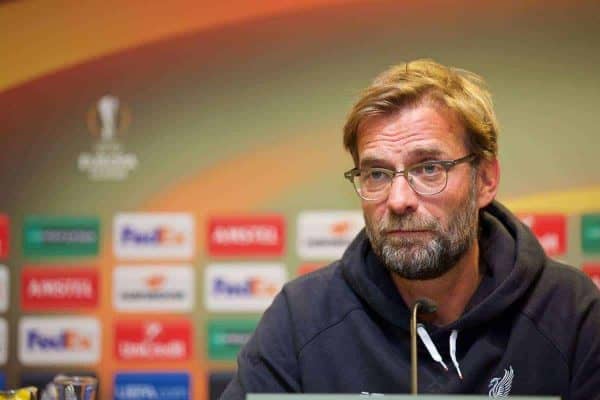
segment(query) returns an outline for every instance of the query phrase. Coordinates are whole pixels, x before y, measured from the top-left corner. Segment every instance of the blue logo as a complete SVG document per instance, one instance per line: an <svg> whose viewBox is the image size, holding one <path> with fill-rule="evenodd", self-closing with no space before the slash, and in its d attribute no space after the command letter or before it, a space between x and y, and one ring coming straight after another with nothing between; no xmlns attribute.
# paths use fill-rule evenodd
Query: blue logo
<svg viewBox="0 0 600 400"><path fill-rule="evenodd" d="M189 374L185 373L120 373L115 375L114 388L114 400L187 400L191 399L189 378Z"/></svg>
<svg viewBox="0 0 600 400"><path fill-rule="evenodd" d="M157 228L145 231L140 231L130 226L125 226L121 233L121 242L125 244L131 243L137 245L180 245L185 239L183 234L176 232L169 228L164 226L157 227Z"/></svg>
<svg viewBox="0 0 600 400"><path fill-rule="evenodd" d="M6 378L4 373L0 373L0 390L2 390L6 388Z"/></svg>

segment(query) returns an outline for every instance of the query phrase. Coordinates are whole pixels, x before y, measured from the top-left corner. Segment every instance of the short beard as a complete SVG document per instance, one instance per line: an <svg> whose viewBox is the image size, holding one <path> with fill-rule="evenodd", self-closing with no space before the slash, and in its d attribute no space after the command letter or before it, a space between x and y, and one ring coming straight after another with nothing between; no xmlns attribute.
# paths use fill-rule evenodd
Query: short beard
<svg viewBox="0 0 600 400"><path fill-rule="evenodd" d="M389 271L409 280L428 280L438 278L453 268L462 257L471 247L477 238L478 226L478 210L476 202L476 194L475 173L471 185L467 198L456 207L456 212L449 216L448 227L442 227L439 221L432 219L427 219L414 214L398 215L392 214L377 225L365 217L366 232L374 252L382 260L384 265ZM384 236L383 231L396 229L413 230L427 230L434 237L428 241L418 238L392 238Z"/></svg>

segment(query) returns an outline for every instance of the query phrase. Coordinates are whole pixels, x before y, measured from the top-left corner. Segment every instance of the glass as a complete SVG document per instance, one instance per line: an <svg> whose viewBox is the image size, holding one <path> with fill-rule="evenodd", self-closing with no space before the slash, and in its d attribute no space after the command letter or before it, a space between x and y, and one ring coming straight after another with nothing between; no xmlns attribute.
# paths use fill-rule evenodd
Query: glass
<svg viewBox="0 0 600 400"><path fill-rule="evenodd" d="M433 195L441 192L446 188L448 177L448 171L455 166L461 163L470 162L476 158L476 155L472 153L464 157L453 160L433 161L429 161L413 165L402 171L396 171L384 168L373 167L363 168L362 169L354 168L344 173L344 177L352 183L358 195L365 200L372 201L380 200L388 196L393 179L397 176L403 176L415 192L422 195Z"/></svg>
<svg viewBox="0 0 600 400"><path fill-rule="evenodd" d="M90 376L74 376L58 375L53 379L52 383L48 385L42 396L42 400L95 400L97 388L97 379Z"/></svg>
<svg viewBox="0 0 600 400"><path fill-rule="evenodd" d="M0 400L37 400L37 388L33 387L25 387L25 388L6 390L0 390Z"/></svg>

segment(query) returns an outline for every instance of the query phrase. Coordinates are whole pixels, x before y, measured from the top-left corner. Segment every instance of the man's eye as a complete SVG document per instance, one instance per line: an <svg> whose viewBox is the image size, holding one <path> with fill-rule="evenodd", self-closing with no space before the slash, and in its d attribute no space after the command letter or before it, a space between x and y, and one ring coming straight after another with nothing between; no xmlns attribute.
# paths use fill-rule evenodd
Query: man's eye
<svg viewBox="0 0 600 400"><path fill-rule="evenodd" d="M381 171L372 171L370 172L369 173L369 178L375 181L379 181L384 179L388 176Z"/></svg>
<svg viewBox="0 0 600 400"><path fill-rule="evenodd" d="M423 164L412 169L412 173L419 176L433 176L439 174L443 171L443 167L441 165L437 164Z"/></svg>
<svg viewBox="0 0 600 400"><path fill-rule="evenodd" d="M366 179L370 181L376 182L383 181L387 179L387 175L382 171L378 170L367 170L365 174Z"/></svg>

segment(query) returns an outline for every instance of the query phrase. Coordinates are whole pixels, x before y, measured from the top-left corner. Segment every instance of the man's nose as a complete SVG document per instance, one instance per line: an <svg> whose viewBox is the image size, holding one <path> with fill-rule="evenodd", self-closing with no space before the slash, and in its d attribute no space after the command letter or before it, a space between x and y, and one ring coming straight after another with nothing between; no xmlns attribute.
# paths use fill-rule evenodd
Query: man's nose
<svg viewBox="0 0 600 400"><path fill-rule="evenodd" d="M390 210L397 214L403 214L409 212L415 211L418 205L418 196L411 187L407 180L402 176L396 176L391 183L390 190L387 201L387 205Z"/></svg>

